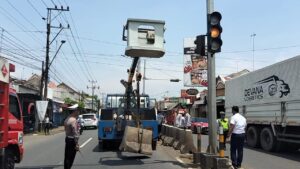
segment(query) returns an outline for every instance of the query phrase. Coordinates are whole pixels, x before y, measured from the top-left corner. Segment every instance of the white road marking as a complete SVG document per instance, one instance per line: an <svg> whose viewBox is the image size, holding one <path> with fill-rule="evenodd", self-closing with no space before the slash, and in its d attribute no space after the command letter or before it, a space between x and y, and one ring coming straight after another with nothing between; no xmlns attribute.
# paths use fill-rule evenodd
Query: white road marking
<svg viewBox="0 0 300 169"><path fill-rule="evenodd" d="M81 145L80 144L80 148L84 147L86 144L92 140L92 138L90 138L86 141Z"/></svg>

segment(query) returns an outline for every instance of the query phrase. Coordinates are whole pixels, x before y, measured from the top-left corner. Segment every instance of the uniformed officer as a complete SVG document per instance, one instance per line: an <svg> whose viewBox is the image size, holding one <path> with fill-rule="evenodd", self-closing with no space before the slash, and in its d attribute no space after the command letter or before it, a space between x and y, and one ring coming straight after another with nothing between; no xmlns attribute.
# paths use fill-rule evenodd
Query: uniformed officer
<svg viewBox="0 0 300 169"><path fill-rule="evenodd" d="M71 169L72 166L76 155L76 152L79 151L79 146L78 142L79 138L79 133L77 127L77 119L79 114L78 105L79 104L76 104L67 108L71 112L64 122L65 132L66 136L65 141L65 150L64 165L64 169Z"/></svg>
<svg viewBox="0 0 300 169"><path fill-rule="evenodd" d="M225 112L221 111L220 113L220 117L222 118L218 119L219 128L220 127L224 128L223 129L223 134L225 138L227 137L229 129L229 122L228 118L225 117ZM224 147L226 151L226 144L224 141Z"/></svg>

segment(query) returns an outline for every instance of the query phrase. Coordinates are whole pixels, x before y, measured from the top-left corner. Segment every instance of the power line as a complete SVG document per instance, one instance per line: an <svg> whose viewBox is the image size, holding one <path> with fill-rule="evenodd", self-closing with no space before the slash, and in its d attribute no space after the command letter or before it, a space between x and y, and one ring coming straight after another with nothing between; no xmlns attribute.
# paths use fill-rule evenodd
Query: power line
<svg viewBox="0 0 300 169"><path fill-rule="evenodd" d="M94 79L94 77L90 71L89 72L89 67L90 67L86 61L86 58L80 53L82 53L81 51L85 52L84 51L82 47L82 44L79 38L78 43L80 44L78 45L72 30L73 30L71 27L70 31L73 39L75 43L75 45L79 53L79 57L80 55L83 59L84 61L85 59L84 65L86 69L89 76L93 79ZM78 33L77 28L76 30L76 25L72 16L72 14L70 11L69 15L71 19L72 24L74 28L75 33L78 37L79 36ZM66 14L63 14L64 19L67 23L68 22L67 19ZM62 5L60 1L57 1L61 4L59 5ZM67 2L66 5L68 6Z"/></svg>
<svg viewBox="0 0 300 169"><path fill-rule="evenodd" d="M20 54L19 55L24 57L30 59L38 61L42 61L41 60L27 52L27 51L21 48L18 48L23 52ZM3 39L6 39L6 42L10 43L8 44L7 44L3 42L3 44L10 46L8 47L14 46L12 47L17 47L17 48L19 47L15 45L15 43L8 38L4 36L3 35ZM12 53L17 53L19 52L14 52L4 49L2 49L8 51ZM28 55L25 55L26 54Z"/></svg>
<svg viewBox="0 0 300 169"><path fill-rule="evenodd" d="M8 20L9 20L22 30L25 31L26 31L27 27L22 24L13 16L5 9L1 7L0 8L1 10L5 12L0 12L8 18ZM30 33L31 37L30 35L30 38L34 39L37 44L39 40L40 41L42 40L40 39L34 34Z"/></svg>
<svg viewBox="0 0 300 169"><path fill-rule="evenodd" d="M19 11L16 7L7 0L6 0L7 2L19 15L33 27L37 30L39 29L29 20Z"/></svg>
<svg viewBox="0 0 300 169"><path fill-rule="evenodd" d="M10 40L11 45L12 43L14 47L16 47L21 50L21 51L26 53L34 58L38 59L38 56L34 56L36 55L30 52L31 51L26 50L27 46L29 49L29 46L19 39L15 37L15 36L10 33L6 31L1 27L0 27L3 31L4 32L11 36L12 38L9 37L4 34L3 35L2 37L8 40L9 42Z"/></svg>
<svg viewBox="0 0 300 169"><path fill-rule="evenodd" d="M41 18L44 18L41 14L30 1L31 0L27 0L27 1L29 4Z"/></svg>

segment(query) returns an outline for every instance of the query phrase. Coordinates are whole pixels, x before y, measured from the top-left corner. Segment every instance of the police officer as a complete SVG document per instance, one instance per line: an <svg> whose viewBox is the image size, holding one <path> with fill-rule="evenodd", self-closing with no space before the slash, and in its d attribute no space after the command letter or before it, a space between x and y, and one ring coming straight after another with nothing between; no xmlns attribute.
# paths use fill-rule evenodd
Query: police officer
<svg viewBox="0 0 300 169"><path fill-rule="evenodd" d="M218 121L219 127L222 127L223 129L224 138L225 137L227 137L229 129L229 122L228 118L225 117L225 112L221 111L220 113L220 117L221 117ZM226 144L225 147L226 149Z"/></svg>
<svg viewBox="0 0 300 169"><path fill-rule="evenodd" d="M65 150L64 165L64 169L71 169L72 166L76 155L76 152L79 151L79 145L78 143L79 137L77 121L78 115L79 115L78 104L76 104L67 108L70 110L71 114L68 116L64 122L65 132L66 136L65 141Z"/></svg>

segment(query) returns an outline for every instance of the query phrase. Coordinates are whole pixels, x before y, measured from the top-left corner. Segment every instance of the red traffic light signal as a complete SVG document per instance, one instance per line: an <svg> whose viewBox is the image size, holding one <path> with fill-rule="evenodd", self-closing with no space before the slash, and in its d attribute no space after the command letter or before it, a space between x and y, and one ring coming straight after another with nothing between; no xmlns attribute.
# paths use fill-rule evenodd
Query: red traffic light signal
<svg viewBox="0 0 300 169"><path fill-rule="evenodd" d="M222 20L222 15L218 12L214 12L208 15L208 50L212 53L214 53L221 52L221 48L222 44L223 43L221 38L222 28L220 24L221 18Z"/></svg>

